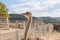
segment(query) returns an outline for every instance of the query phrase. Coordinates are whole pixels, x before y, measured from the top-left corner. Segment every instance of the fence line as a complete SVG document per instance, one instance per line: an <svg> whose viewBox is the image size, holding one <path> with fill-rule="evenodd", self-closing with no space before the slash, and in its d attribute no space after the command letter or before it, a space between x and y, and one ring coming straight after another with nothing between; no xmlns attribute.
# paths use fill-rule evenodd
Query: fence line
<svg viewBox="0 0 60 40"><path fill-rule="evenodd" d="M37 21L34 21L34 23L32 23L32 27L31 27L32 30L34 28L36 32L39 32L41 35L45 35L46 33L48 33L48 32L52 32L54 26L52 24L45 24L43 22L39 22L39 21L37 22ZM15 28L17 30L13 32L9 32L10 33L0 34L1 37L0 38L1 38L1 40L20 40L20 35L21 33L19 32L20 30L18 30ZM12 24L13 25L14 24L14 27L18 27L20 29L19 27L22 27L24 30L26 25L26 22L24 21L24 22L22 22L20 25L19 23L16 23L19 24L18 26L15 25L15 23ZM11 23L10 24L11 24ZM21 25L21 26L20 26ZM13 27L13 26L12 27ZM19 27L18 26L19 26ZM34 26L34 27L33 26ZM33 27L33 28L32 27Z"/></svg>

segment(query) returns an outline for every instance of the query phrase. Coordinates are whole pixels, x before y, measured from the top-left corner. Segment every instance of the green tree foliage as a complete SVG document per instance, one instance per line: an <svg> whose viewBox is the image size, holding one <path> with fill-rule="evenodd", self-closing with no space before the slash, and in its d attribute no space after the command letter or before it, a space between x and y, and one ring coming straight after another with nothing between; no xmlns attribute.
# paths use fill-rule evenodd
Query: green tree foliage
<svg viewBox="0 0 60 40"><path fill-rule="evenodd" d="M8 16L9 18L8 10L6 6L6 5L1 2L0 3L0 18L6 18L7 25L7 29L9 29L9 21Z"/></svg>
<svg viewBox="0 0 60 40"><path fill-rule="evenodd" d="M1 2L0 3L0 17L9 17L8 13L8 9L7 9L6 5Z"/></svg>

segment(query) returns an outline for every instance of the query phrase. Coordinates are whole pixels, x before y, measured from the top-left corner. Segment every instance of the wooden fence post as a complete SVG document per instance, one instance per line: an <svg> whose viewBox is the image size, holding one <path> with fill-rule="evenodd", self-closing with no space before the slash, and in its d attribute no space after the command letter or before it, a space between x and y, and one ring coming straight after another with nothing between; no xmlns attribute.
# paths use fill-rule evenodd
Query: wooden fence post
<svg viewBox="0 0 60 40"><path fill-rule="evenodd" d="M23 23L23 27L25 30L25 20Z"/></svg>
<svg viewBox="0 0 60 40"><path fill-rule="evenodd" d="M19 40L19 33L17 25L19 25L17 23L17 19L16 21L16 37L17 39L15 40Z"/></svg>
<svg viewBox="0 0 60 40"><path fill-rule="evenodd" d="M1 40L1 27L0 29L0 40Z"/></svg>

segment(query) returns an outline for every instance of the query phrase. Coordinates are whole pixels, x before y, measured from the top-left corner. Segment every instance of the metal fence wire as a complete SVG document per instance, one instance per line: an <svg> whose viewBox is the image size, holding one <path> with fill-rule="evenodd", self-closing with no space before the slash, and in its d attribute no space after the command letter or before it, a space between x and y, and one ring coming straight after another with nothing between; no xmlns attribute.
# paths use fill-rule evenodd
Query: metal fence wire
<svg viewBox="0 0 60 40"><path fill-rule="evenodd" d="M26 27L26 22L22 22L21 24L17 23L15 24L19 24L17 26L12 24L14 24L14 23L10 23L10 25L12 28L8 30L2 30L0 27L0 40L19 40L23 39L24 35L25 25ZM36 31L38 35L38 36L42 34L43 35L44 35L49 32L52 32L54 26L51 24L44 24L40 22L36 22L36 20L33 24L32 22L32 26L31 26L29 31L31 32L30 35L31 37L32 33L34 35L36 35ZM14 26L15 28L12 27ZM1 26L1 25L0 24L0 26ZM16 28L17 27L19 28ZM10 30L11 30L11 31L10 32ZM33 37L33 36L32 35L32 37Z"/></svg>

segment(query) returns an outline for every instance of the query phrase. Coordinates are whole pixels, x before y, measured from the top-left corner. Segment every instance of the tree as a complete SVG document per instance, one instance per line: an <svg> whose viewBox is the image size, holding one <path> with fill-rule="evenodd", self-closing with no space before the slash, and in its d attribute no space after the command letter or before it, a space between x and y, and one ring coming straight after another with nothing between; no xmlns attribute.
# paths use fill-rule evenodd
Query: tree
<svg viewBox="0 0 60 40"><path fill-rule="evenodd" d="M8 9L5 4L4 5L1 1L0 4L0 18L6 18L7 22L7 27L9 27L9 23L8 18L9 18Z"/></svg>

